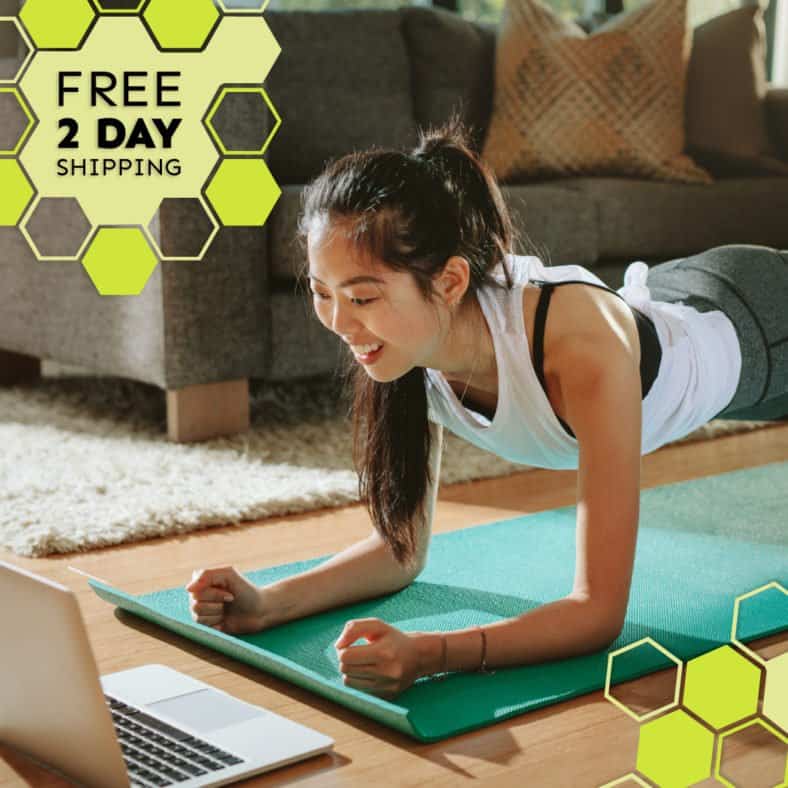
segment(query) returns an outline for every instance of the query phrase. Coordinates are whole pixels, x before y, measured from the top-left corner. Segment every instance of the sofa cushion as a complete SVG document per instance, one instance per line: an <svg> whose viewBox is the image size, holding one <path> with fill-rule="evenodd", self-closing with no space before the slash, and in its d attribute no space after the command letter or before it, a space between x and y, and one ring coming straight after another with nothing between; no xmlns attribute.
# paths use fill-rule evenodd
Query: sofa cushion
<svg viewBox="0 0 788 788"><path fill-rule="evenodd" d="M747 173L788 174L788 164L776 158L777 150L769 135L764 98L767 92L766 55L766 39L762 6L752 4L715 17L694 29L692 51L687 76L686 117L687 153L718 177Z"/></svg>
<svg viewBox="0 0 788 788"><path fill-rule="evenodd" d="M616 175L691 183L712 184L714 178L683 153L685 140L684 124L685 76L692 35L687 23L687 0L648 0L633 10L614 17L588 37L574 22L565 20L539 0L509 0L497 43L493 111L482 153L501 180L588 175Z"/></svg>
<svg viewBox="0 0 788 788"><path fill-rule="evenodd" d="M509 185L500 187L517 231L525 236L523 240L533 242L537 248L515 247L515 253L536 254L548 265L576 264L592 266L599 258L596 208L592 199L582 191L572 188L572 179L560 179L556 181L534 182L521 185Z"/></svg>
<svg viewBox="0 0 788 788"><path fill-rule="evenodd" d="M765 98L766 115L770 135L782 160L788 162L788 88L781 88L770 85Z"/></svg>
<svg viewBox="0 0 788 788"><path fill-rule="evenodd" d="M458 108L464 121L471 129L474 150L480 150L491 112L496 32L496 26L468 21L457 14L442 9L413 6L402 8L404 36L409 50L416 119L420 126L438 125L446 121L454 109Z"/></svg>
<svg viewBox="0 0 788 788"><path fill-rule="evenodd" d="M349 11L267 11L265 17L282 50L264 84L267 92L282 118L282 125L269 147L268 161L270 169L279 183L304 183L319 173L328 161L357 149L365 149L372 146L389 147L414 146L417 138L411 92L409 59L401 27L402 19L397 10L355 10Z"/></svg>
<svg viewBox="0 0 788 788"><path fill-rule="evenodd" d="M598 251L600 260L631 259L668 259L724 244L745 242L783 248L788 247L788 178L783 177L723 178L710 186L680 184L620 178L575 178L570 185L583 191L595 204L598 215Z"/></svg>
<svg viewBox="0 0 788 788"><path fill-rule="evenodd" d="M750 161L750 170L788 174L788 165L773 158L777 151L769 137L764 99L767 91L766 72L766 34L761 5L750 5L714 17L694 30L691 56L687 77L687 151L697 161L707 166L713 174L722 176L741 172ZM730 166L726 166L726 158L730 160Z"/></svg>

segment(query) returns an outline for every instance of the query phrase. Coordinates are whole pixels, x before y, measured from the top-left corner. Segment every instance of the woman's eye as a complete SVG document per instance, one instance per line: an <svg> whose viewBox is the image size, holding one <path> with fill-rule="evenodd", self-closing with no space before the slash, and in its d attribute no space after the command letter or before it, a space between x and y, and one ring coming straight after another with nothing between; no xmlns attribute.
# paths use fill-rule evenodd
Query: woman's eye
<svg viewBox="0 0 788 788"><path fill-rule="evenodd" d="M356 305L360 306L364 306L373 301L378 300L374 298L365 299L359 298L351 298L350 300L357 303ZM323 300L329 297L313 290L309 290L313 295L318 296L319 299Z"/></svg>

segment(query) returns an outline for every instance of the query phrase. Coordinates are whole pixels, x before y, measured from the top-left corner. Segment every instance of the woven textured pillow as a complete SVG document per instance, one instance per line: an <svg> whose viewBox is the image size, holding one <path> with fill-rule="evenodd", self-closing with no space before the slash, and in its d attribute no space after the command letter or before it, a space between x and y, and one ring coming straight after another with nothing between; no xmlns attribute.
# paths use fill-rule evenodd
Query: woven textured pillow
<svg viewBox="0 0 788 788"><path fill-rule="evenodd" d="M713 183L713 177L683 152L685 141L685 80L692 43L692 33L687 21L687 0L650 0L631 12L616 16L589 35L573 22L562 19L539 0L507 0L497 43L493 111L481 154L502 181L582 175L610 175L703 184Z"/></svg>

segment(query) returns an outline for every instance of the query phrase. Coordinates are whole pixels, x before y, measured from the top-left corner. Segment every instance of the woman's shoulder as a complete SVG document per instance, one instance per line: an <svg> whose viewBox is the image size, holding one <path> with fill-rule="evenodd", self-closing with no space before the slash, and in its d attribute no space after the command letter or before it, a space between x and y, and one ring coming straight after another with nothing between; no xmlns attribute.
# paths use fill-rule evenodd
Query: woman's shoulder
<svg viewBox="0 0 788 788"><path fill-rule="evenodd" d="M596 287L568 284L553 289L544 332L544 347L545 373L549 371L560 376L561 371L577 363L578 355L591 348L601 351L601 355L619 355L631 358L639 365L640 357L640 343L637 325L631 307L615 293ZM523 294L524 309L529 310L533 321L541 291L539 287L535 293L530 287L525 287Z"/></svg>

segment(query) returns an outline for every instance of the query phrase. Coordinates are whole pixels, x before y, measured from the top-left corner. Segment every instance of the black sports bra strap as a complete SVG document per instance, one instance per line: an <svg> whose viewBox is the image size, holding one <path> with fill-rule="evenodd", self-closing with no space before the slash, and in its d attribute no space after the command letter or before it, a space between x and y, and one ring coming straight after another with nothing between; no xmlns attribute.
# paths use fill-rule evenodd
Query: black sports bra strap
<svg viewBox="0 0 788 788"><path fill-rule="evenodd" d="M543 390L547 396L547 390L543 368L543 347L544 332L547 312L553 289L555 283L548 283L544 282L542 288L535 316L534 337L534 367ZM556 413L557 419L568 434L572 437L576 437L570 426Z"/></svg>
<svg viewBox="0 0 788 788"><path fill-rule="evenodd" d="M543 345L546 316L553 288L546 282L540 294L535 317L533 351L534 349L534 365L539 380L543 388L546 392L546 387L543 369L543 356L544 350Z"/></svg>

